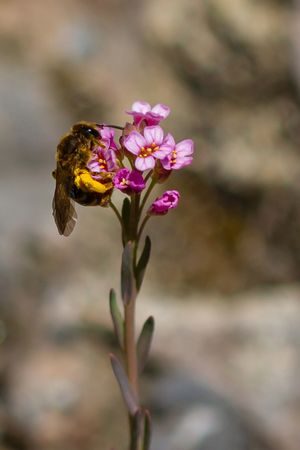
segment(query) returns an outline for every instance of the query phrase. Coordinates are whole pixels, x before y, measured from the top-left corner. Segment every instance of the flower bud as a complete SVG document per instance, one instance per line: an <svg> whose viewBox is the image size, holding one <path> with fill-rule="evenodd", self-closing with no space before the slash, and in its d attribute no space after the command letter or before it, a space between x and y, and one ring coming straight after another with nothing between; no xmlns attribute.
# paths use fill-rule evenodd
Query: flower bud
<svg viewBox="0 0 300 450"><path fill-rule="evenodd" d="M148 211L148 215L166 215L169 210L177 207L179 201L180 195L178 191L174 190L168 190L170 191L165 191L162 196L159 197L153 202Z"/></svg>

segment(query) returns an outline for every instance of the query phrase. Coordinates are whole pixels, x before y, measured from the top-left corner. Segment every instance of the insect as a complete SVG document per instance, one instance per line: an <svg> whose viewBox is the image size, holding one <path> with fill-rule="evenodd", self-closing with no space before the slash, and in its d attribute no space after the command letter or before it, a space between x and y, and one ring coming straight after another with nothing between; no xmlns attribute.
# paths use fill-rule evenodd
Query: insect
<svg viewBox="0 0 300 450"><path fill-rule="evenodd" d="M62 138L58 145L56 153L56 169L53 173L56 183L53 201L53 216L58 229L59 234L66 236L70 235L73 230L76 223L77 217L74 205L74 201L82 205L86 205L90 206L95 205L104 205L109 200L109 188L111 184L111 178L109 174L104 179L108 188L101 193L100 191L93 192L75 183L76 173L86 172L86 165L91 157L93 147L101 144L100 124L85 122L77 122L71 129L71 131Z"/></svg>

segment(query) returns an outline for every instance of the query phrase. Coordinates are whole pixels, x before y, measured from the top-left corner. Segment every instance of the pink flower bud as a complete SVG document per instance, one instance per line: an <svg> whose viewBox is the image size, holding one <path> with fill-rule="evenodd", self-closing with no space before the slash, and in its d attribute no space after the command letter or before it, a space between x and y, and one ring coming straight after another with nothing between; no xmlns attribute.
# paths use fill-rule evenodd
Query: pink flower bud
<svg viewBox="0 0 300 450"><path fill-rule="evenodd" d="M178 191L174 190L168 190L170 191L165 191L162 196L157 198L152 204L149 209L148 212L149 215L166 215L169 210L177 207L179 201L180 195Z"/></svg>

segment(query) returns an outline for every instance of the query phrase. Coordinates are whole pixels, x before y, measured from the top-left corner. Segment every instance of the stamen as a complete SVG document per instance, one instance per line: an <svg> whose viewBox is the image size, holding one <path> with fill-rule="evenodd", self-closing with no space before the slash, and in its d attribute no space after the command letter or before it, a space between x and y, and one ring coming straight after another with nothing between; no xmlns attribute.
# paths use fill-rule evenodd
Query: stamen
<svg viewBox="0 0 300 450"><path fill-rule="evenodd" d="M152 155L155 151L159 150L159 146L155 143L153 143L148 147L141 147L139 155L139 157L144 158L145 158Z"/></svg>
<svg viewBox="0 0 300 450"><path fill-rule="evenodd" d="M177 158L177 151L174 149L171 153L171 161L170 159L171 165L172 165L176 164Z"/></svg>
<svg viewBox="0 0 300 450"><path fill-rule="evenodd" d="M107 169L107 164L106 160L105 160L101 158L98 159L98 160L100 168L103 169L107 170L105 169Z"/></svg>

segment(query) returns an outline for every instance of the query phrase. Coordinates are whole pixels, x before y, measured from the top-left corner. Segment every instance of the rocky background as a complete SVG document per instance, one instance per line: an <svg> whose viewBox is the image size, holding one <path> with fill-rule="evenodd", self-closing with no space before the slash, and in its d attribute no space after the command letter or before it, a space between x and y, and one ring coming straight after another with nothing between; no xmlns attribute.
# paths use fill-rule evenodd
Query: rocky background
<svg viewBox="0 0 300 450"><path fill-rule="evenodd" d="M124 123L124 112L137 99L169 104L173 110L165 125L179 140L192 136L196 144L195 164L168 180L168 188L181 187L182 205L163 219L154 219L148 229L153 239L153 258L137 314L140 325L149 314L155 314L157 328L151 361L143 385L145 401L154 410L154 450L299 450L300 434L300 303L299 267L300 263L300 136L300 2L288 0L130 0L54 0L50 2L5 0L0 3L0 136L1 146L0 185L1 231L0 248L0 450L74 450L125 449L127 423L117 387L111 375L107 354L114 346L106 297L110 286L118 286L120 251L119 228L109 210L78 207L79 222L70 239L59 238L50 213L54 186L51 174L57 142L77 119Z"/></svg>

